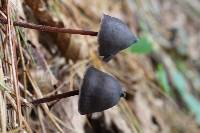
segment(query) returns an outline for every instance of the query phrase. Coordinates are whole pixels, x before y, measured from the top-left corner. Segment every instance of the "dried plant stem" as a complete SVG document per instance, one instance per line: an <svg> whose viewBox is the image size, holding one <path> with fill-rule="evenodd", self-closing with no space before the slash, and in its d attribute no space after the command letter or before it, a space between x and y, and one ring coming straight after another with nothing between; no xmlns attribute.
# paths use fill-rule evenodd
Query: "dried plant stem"
<svg viewBox="0 0 200 133"><path fill-rule="evenodd" d="M56 100L59 100L63 98L74 96L79 94L79 90L73 90L75 91L64 92L66 93L59 94L52 96L47 97L39 99L33 100L31 103L35 105L43 103L45 103Z"/></svg>
<svg viewBox="0 0 200 133"><path fill-rule="evenodd" d="M8 44L10 47L9 51L10 49L11 65L11 77L12 87L14 88L16 96L17 114L18 118L19 126L22 127L22 115L21 108L20 95L20 91L18 86L17 69L16 58L17 60L16 55L16 43L14 42L15 38L13 37L13 33L15 32L11 32L15 29L13 29L12 20L10 19L11 17L11 9L12 9L10 5L10 1L7 1L7 25L8 23L7 30L8 40Z"/></svg>
<svg viewBox="0 0 200 133"><path fill-rule="evenodd" d="M84 35L97 36L98 32L85 30L71 29L65 28L61 28L49 26L44 25L40 25L24 22L14 21L13 24L15 26L23 27L26 28L33 29L46 32L57 32L62 33L77 34ZM1 15L0 19L0 23L4 24L8 24L8 20L4 18Z"/></svg>
<svg viewBox="0 0 200 133"><path fill-rule="evenodd" d="M55 115L53 114L49 111L49 110L48 106L45 104L44 104L40 107L42 107L44 111L47 115L56 128L61 132L63 132L62 128L60 126L53 117ZM39 88L35 80L33 80L28 69L27 70L27 76L29 80L32 85L35 92L37 96L38 97L42 97L43 96L42 93Z"/></svg>
<svg viewBox="0 0 200 133"><path fill-rule="evenodd" d="M13 108L14 108L15 111L17 111L17 106L15 100L16 99L13 99L11 95L7 93L5 95L8 100ZM32 133L32 131L28 123L24 117L22 115L22 120L24 125L25 125L26 128L28 133Z"/></svg>

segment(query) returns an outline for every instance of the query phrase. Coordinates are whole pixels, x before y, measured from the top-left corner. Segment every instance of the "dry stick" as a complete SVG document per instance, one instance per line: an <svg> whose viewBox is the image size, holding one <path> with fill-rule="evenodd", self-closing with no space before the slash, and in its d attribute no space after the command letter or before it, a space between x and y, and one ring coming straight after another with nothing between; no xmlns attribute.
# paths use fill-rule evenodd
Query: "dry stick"
<svg viewBox="0 0 200 133"><path fill-rule="evenodd" d="M98 32L85 30L71 29L65 28L61 28L49 26L43 25L39 25L26 22L24 22L14 21L13 24L15 26L23 27L26 28L33 29L45 32L57 32L62 33L77 34L84 35L97 36ZM4 18L0 17L0 23L4 24L8 24L8 20Z"/></svg>
<svg viewBox="0 0 200 133"><path fill-rule="evenodd" d="M79 94L79 90L75 90L67 92L60 94L59 94L52 96L47 97L39 99L33 100L31 103L35 105L43 103L45 103L56 100L59 100L63 98L74 96Z"/></svg>
<svg viewBox="0 0 200 133"><path fill-rule="evenodd" d="M11 15L12 11L11 7L10 3L11 5L10 1L7 1L7 5L6 9L7 13L7 23L8 25L6 29L7 29L6 31L8 38L8 46L10 46L9 50L11 60L11 64L12 64L10 68L11 68L10 72L11 74L11 78L12 86L14 89L16 96L16 101L17 109L16 113L19 115L17 115L20 128L22 125L22 113L21 106L20 95L20 91L18 85L17 69L16 58L16 42L12 40L14 39L12 38L14 38L12 34L13 34L12 31L13 31L12 27L13 27L11 19Z"/></svg>

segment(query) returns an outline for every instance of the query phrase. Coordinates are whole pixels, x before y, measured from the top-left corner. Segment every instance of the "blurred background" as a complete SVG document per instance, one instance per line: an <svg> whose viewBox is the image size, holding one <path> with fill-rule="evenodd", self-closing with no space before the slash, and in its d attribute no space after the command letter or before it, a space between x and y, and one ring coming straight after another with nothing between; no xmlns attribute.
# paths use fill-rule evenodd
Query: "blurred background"
<svg viewBox="0 0 200 133"><path fill-rule="evenodd" d="M200 117L200 5L200 0L36 0L1 0L1 17L10 18L10 22L17 21L25 21L38 24L61 27L90 30L99 32L101 17L104 13L123 20L128 25L131 30L140 39L137 43L119 53L108 63L102 62L98 55L98 43L96 37L55 33L41 32L34 30L15 27L11 24L9 25L1 25L0 33L1 37L0 42L0 101L1 123L0 132L23 132L46 133L64 132L65 133L101 133L199 133ZM127 99L121 99L118 105L103 112L87 116L80 115L78 112L78 96L68 98L52 103L46 103L40 106L30 106L26 102L34 99L52 95L77 89L81 86L84 73L88 65L92 65L99 69L116 77L127 92Z"/></svg>

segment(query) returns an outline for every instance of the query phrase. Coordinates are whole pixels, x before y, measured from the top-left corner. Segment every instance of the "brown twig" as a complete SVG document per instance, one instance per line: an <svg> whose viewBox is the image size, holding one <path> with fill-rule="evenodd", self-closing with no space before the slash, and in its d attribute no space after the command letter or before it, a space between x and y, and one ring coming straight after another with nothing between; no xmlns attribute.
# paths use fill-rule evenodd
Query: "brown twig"
<svg viewBox="0 0 200 133"><path fill-rule="evenodd" d="M79 94L79 90L73 90L75 91L64 92L66 93L59 94L52 96L47 97L39 99L33 100L31 103L35 105L39 104L44 103L50 102L55 100L59 100L63 98L74 96Z"/></svg>
<svg viewBox="0 0 200 133"><path fill-rule="evenodd" d="M33 29L45 32L57 32L62 33L77 34L84 35L97 36L98 32L85 30L71 29L65 28L61 28L49 26L43 25L39 25L26 22L14 21L13 24L15 26L23 27L26 28ZM0 17L0 23L4 24L8 24L8 20L2 17Z"/></svg>

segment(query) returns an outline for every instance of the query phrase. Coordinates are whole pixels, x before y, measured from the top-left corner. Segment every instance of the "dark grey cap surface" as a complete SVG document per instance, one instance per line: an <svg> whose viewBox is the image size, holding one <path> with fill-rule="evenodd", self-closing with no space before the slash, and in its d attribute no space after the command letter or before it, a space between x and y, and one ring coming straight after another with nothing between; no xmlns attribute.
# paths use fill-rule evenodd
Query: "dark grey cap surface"
<svg viewBox="0 0 200 133"><path fill-rule="evenodd" d="M100 31L98 33L99 52L100 56L103 56L103 61L108 61L116 54L120 51L127 48L134 43L137 42L137 39L129 29L127 25L119 19L104 14L101 21Z"/></svg>
<svg viewBox="0 0 200 133"><path fill-rule="evenodd" d="M89 67L91 68L88 68L85 74L79 96L79 110L80 114L84 115L85 114L90 114L96 112L100 112L107 109L112 107L117 104L121 97L123 93L122 89L119 83L116 79L109 75L105 73L100 71L93 67Z"/></svg>

